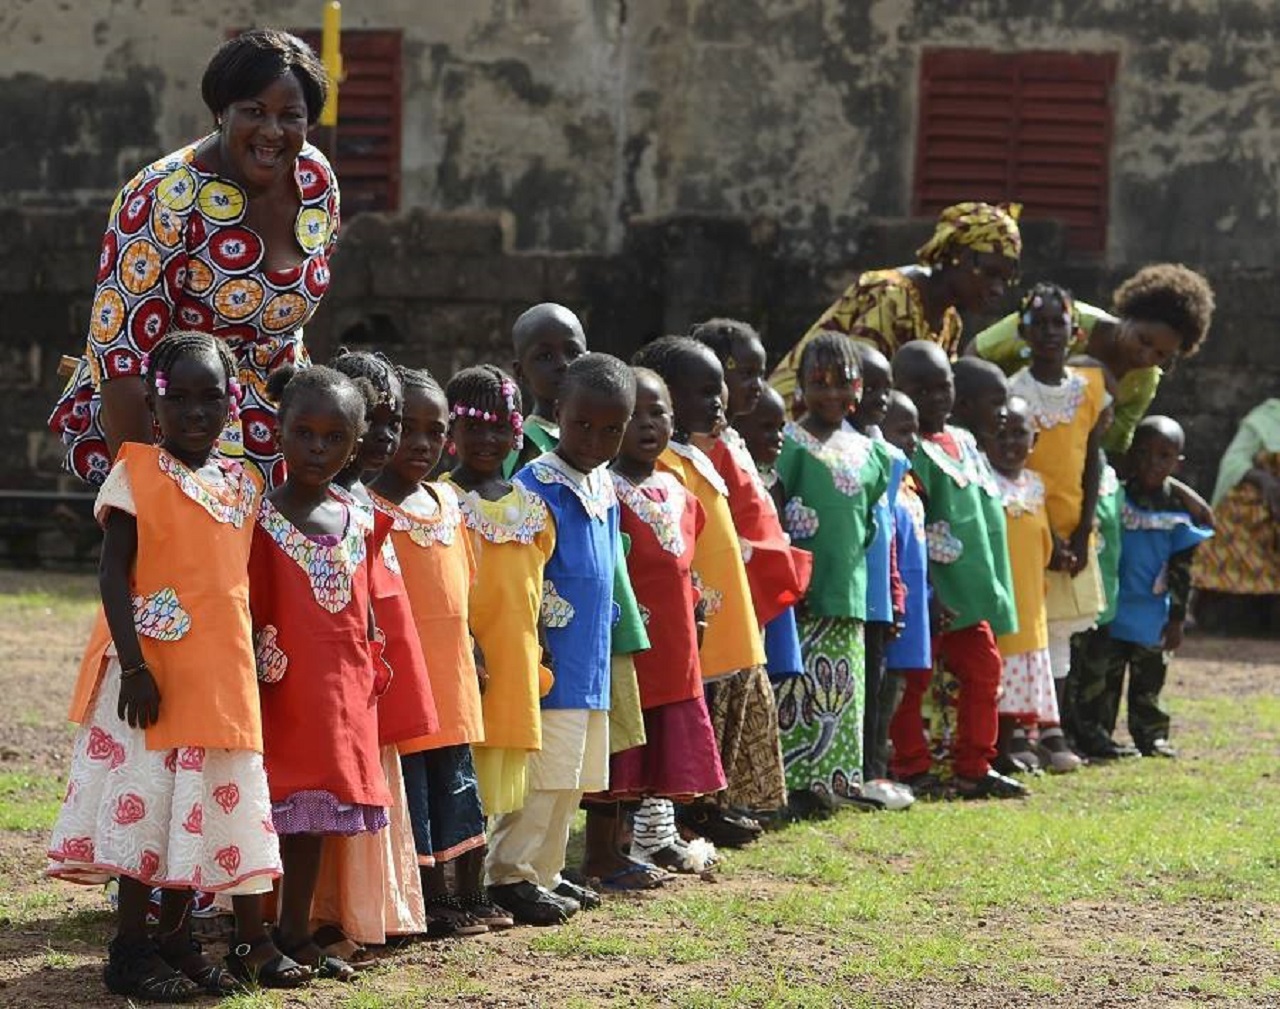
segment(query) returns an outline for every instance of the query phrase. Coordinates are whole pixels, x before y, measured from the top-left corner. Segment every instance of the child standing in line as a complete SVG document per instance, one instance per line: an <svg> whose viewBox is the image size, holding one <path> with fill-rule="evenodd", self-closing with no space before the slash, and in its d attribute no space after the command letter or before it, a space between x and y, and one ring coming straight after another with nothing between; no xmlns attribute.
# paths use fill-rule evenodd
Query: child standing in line
<svg viewBox="0 0 1280 1009"><path fill-rule="evenodd" d="M1028 792L1021 784L992 770L989 762L996 754L999 688L1003 664L994 638L1017 629L1004 518L994 474L968 431L946 424L955 395L951 367L944 352L935 344L915 340L899 350L893 361L895 386L915 402L923 440L911 461L925 502L931 578L934 590L934 650L958 680L957 721L953 745L956 793L963 799L1024 797ZM937 791L921 715L923 692L909 679L899 710L893 737L895 774L916 790Z"/></svg>
<svg viewBox="0 0 1280 1009"><path fill-rule="evenodd" d="M1197 545L1213 536L1212 530L1195 524L1185 509L1182 497L1170 484L1181 461L1185 438L1181 427L1169 417L1149 416L1138 424L1128 456L1133 472L1126 484L1122 516L1123 536L1119 567L1120 581L1117 614L1110 626L1107 670L1108 690L1114 696L1119 696L1127 669L1129 676L1127 699L1129 731L1137 748L1144 756L1177 757L1176 751L1169 741L1170 720L1159 704L1171 656L1182 644L1190 585L1191 565Z"/></svg>
<svg viewBox="0 0 1280 1009"><path fill-rule="evenodd" d="M508 453L503 475L510 477L516 470L542 453L554 451L559 439L559 426L554 417L559 388L569 363L587 352L587 339L580 321L570 309L556 303L541 303L521 313L513 327L516 377L528 386L535 405L525 424L525 443L521 451ZM626 568L627 538L622 536L623 549L615 569L614 600L619 612L612 631L609 718L610 749L614 753L644 744L643 718L633 655L649 646ZM656 883L662 876L651 867L636 867L636 872ZM591 814L597 819L606 811L598 806Z"/></svg>
<svg viewBox="0 0 1280 1009"><path fill-rule="evenodd" d="M486 900L482 880L485 851L485 823L470 744L484 740L480 698L484 682L483 658L476 655L468 626L468 598L475 571L475 562L454 488L445 483L423 483L439 461L449 411L442 389L427 372L402 371L404 390L404 426L399 447L370 487L375 505L391 522L390 540L406 587L416 631L424 653L439 720L439 731L398 742L414 843L428 917L427 936L440 938L472 935L512 924L509 917Z"/></svg>
<svg viewBox="0 0 1280 1009"><path fill-rule="evenodd" d="M1138 756L1137 748L1112 738L1121 699L1119 685L1108 684L1109 628L1117 613L1120 580L1119 571L1123 531L1122 520L1125 490L1114 469L1104 458L1101 462L1098 503L1095 516L1098 564L1107 603L1094 628L1072 638L1071 677L1075 687L1075 747L1090 760L1109 760ZM1113 411L1109 406L1101 420L1104 436Z"/></svg>
<svg viewBox="0 0 1280 1009"><path fill-rule="evenodd" d="M394 549L386 536L391 522L376 514L365 482L373 479L398 449L402 427L403 391L392 365L379 355L341 350L330 365L371 392L365 431L356 454L334 480L335 487L345 490L368 522L377 524L380 547L372 558L370 583L373 617L392 677L378 704L380 759L392 799L388 830L337 838L325 845L312 906L312 924L317 942L324 951L357 967L374 961L366 946L384 944L389 935L423 934L427 924L404 783L397 748L399 742L437 731L439 726L428 672Z"/></svg>
<svg viewBox="0 0 1280 1009"><path fill-rule="evenodd" d="M847 427L846 419L861 395L861 378L855 345L841 334L820 333L805 346L796 378L805 409L800 421L788 425L778 470L786 498L784 513L791 538L814 552L814 575L799 614L804 673L779 687L778 709L786 766L789 810L796 817L826 812L842 801L859 798L863 772L863 738L865 641L862 627L866 612L866 550L874 535L874 505L889 486L891 463L888 448Z"/></svg>
<svg viewBox="0 0 1280 1009"><path fill-rule="evenodd" d="M783 447L786 410L782 397L770 386L764 385L755 409L735 418L734 425L753 461L762 486L769 495L776 514L780 516L785 503L782 494L782 486L777 476L776 463ZM768 673L775 686L779 680L800 675L803 669L794 603L764 626L764 639Z"/></svg>
<svg viewBox="0 0 1280 1009"><path fill-rule="evenodd" d="M503 477L508 478L528 462L545 452L553 451L559 439L559 426L555 418L555 409L563 376L570 362L587 353L587 340L580 320L570 309L554 303L542 303L530 307L517 318L512 331L515 357L512 366L515 379L527 387L534 404L525 421L523 446L509 454L504 462Z"/></svg>
<svg viewBox="0 0 1280 1009"><path fill-rule="evenodd" d="M905 786L887 779L888 720L881 717L880 694L886 688L888 643L896 636L903 592L895 558L894 511L902 480L909 469L908 459L884 438L880 426L885 418L892 386L891 365L879 351L867 345L856 344L863 384L862 396L848 420L855 430L887 447L891 463L889 485L874 507L874 535L866 554L867 613L863 628L865 647L865 679L863 735L863 797L885 808L904 809L913 801Z"/></svg>
<svg viewBox="0 0 1280 1009"><path fill-rule="evenodd" d="M725 484L730 512L742 553L757 622L763 629L802 599L811 578L813 556L792 546L774 501L739 433L728 424L754 410L764 388L765 350L755 330L745 323L728 319L714 319L695 326L690 335L713 351L724 370L725 426L712 437L697 439ZM778 789L778 777L761 773L761 754L739 747L739 755L752 766L726 768L732 784L727 797L730 804L760 816L775 814L785 803L785 794ZM744 722L776 725L777 715L773 692L763 689L763 678L756 675L761 688L748 694ZM769 755L780 760L780 742L775 747L770 739ZM799 649L798 631L794 649Z"/></svg>
<svg viewBox="0 0 1280 1009"><path fill-rule="evenodd" d="M377 699L389 681L371 646L374 636L369 583L377 541L370 523L346 492L335 493L332 482L358 449L371 393L332 369L316 366L292 374L285 368L273 374L267 390L278 403L279 438L288 478L265 498L259 513L250 560L250 597L273 825L279 834L284 869L276 946L328 977L349 980L355 972L344 960L323 952L311 932L311 909L325 838L384 830L391 800L378 751Z"/></svg>
<svg viewBox="0 0 1280 1009"><path fill-rule="evenodd" d="M635 410L611 473L621 509L621 528L632 539L629 569L644 621L650 632L651 648L636 655L646 744L612 755L609 793L589 797L594 801L623 802L644 798L665 800L639 810L630 855L678 872L704 871L713 860L706 845L690 845L677 834L672 803L723 790L725 781L704 696L698 652L703 606L692 585L692 564L696 541L704 520L700 503L672 474L654 469L671 436L673 418L668 392L660 377L646 369L635 369L637 394ZM614 836L593 837L589 818L584 873L604 879L633 876L635 862L618 856Z"/></svg>
<svg viewBox="0 0 1280 1009"><path fill-rule="evenodd" d="M1010 389L1030 403L1036 442L1027 464L1044 478L1048 514L1061 561L1049 574L1047 602L1049 649L1060 711L1065 719L1071 636L1093 626L1105 604L1092 539L1098 493L1102 413L1110 401L1101 367L1075 368L1067 366L1068 347L1076 327L1072 296L1056 284L1037 284L1025 295L1019 313L1019 334L1030 350L1030 365L1010 379ZM1049 760L1060 766L1069 748L1060 728L1042 735L1041 746Z"/></svg>
<svg viewBox="0 0 1280 1009"><path fill-rule="evenodd" d="M896 738L894 724L907 682L916 680L916 689L922 697L932 678L932 646L930 630L930 596L924 504L919 483L913 472L908 471L902 481L894 508L895 561L901 584L902 597L895 599L895 621L898 633L886 646L886 674L878 697L879 717L887 733L878 741L883 750L875 756L879 764L887 768L889 764L889 738ZM890 394L882 429L886 441L910 460L919 448L919 419L914 403L901 392L894 390Z"/></svg>
<svg viewBox="0 0 1280 1009"><path fill-rule="evenodd" d="M707 625L700 651L704 687L723 768L729 781L728 792L776 797L785 793L776 717L765 692L771 692L760 630L755 616L743 558L729 506L725 482L706 455L689 442L693 435L711 433L723 419L723 369L712 350L691 338L668 336L649 343L636 354L632 363L653 370L663 378L672 397L673 436L657 464L673 474L699 499L707 518L695 550L694 569L706 607ZM683 806L677 813L678 822L718 846L737 847L755 840L762 830L756 819L735 810L724 792L714 800L703 800ZM735 768L746 777L735 779Z"/></svg>
<svg viewBox="0 0 1280 1009"><path fill-rule="evenodd" d="M523 808L500 817L494 827L487 871L490 896L520 921L535 924L556 924L599 897L562 878L570 827L583 794L608 788L611 637L615 569L621 549L618 504L606 468L618 450L635 404L635 381L629 367L609 355L585 354L568 366L561 381L555 416L562 436L554 452L543 454L517 473L516 480L544 501L556 526L556 549L546 564L541 617L556 679L542 702L542 749L529 756L529 790Z"/></svg>
<svg viewBox="0 0 1280 1009"><path fill-rule="evenodd" d="M262 484L242 463L218 458L214 447L239 398L235 367L224 342L202 333L176 332L161 338L144 361L146 400L160 428L160 445L124 444L99 493L94 513L105 528L100 577L104 613L86 649L69 715L78 724L66 796L50 839L48 876L99 886L113 875L120 877L116 934L109 946L103 982L110 993L163 1002L186 1001L201 991L224 995L237 987L233 977L256 973L264 986L295 986L308 980L311 972L281 954L263 928L263 896L281 872L279 841L269 826L270 802L264 768L248 603L248 560ZM228 971L206 958L191 935L189 908L195 886L233 896L237 920ZM163 889L157 940L150 938L145 922L153 886Z"/></svg>
<svg viewBox="0 0 1280 1009"><path fill-rule="evenodd" d="M472 749L485 814L495 818L522 808L528 791L528 757L542 746L540 698L551 689L552 674L542 663L540 613L545 565L555 549L555 527L543 500L519 483L502 478L501 467L510 452L521 450L524 424L519 390L512 379L495 366L483 365L458 371L447 385L450 450L457 462L448 479L459 488L462 514L471 535L477 566L469 601L470 628L484 660L487 683L482 699L485 738Z"/></svg>
<svg viewBox="0 0 1280 1009"><path fill-rule="evenodd" d="M1058 558L1046 508L1046 491L1039 473L1025 467L1036 436L1029 404L1019 396L1011 396L993 435L986 442L986 453L995 471L1006 514L1006 524L1018 620L1018 631L996 638L1004 663L1000 703L999 768L1003 773L1020 772L1041 766L1040 759L1033 749L1027 732L1038 732L1042 745L1050 734L1061 742L1062 734L1048 650L1048 622L1046 612L1046 574ZM1065 773L1077 770L1081 760L1064 745L1046 751L1050 771Z"/></svg>

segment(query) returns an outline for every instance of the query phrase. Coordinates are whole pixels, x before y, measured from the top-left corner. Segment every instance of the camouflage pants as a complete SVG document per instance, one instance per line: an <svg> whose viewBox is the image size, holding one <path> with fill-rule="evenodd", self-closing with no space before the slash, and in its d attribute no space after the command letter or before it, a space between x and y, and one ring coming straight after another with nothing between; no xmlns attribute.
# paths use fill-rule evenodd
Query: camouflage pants
<svg viewBox="0 0 1280 1009"><path fill-rule="evenodd" d="M1073 641L1072 678L1075 682L1075 714L1077 741L1086 753L1095 752L1108 743L1114 732L1127 671L1128 675L1127 705L1128 726L1135 745L1142 751L1148 751L1157 739L1168 738L1171 720L1159 703L1169 666L1163 650L1112 639L1104 626L1077 636Z"/></svg>

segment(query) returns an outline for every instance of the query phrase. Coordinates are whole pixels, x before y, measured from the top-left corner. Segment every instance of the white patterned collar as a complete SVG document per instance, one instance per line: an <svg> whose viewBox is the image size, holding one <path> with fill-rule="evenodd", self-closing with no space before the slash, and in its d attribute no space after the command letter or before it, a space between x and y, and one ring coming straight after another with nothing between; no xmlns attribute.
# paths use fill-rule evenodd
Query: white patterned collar
<svg viewBox="0 0 1280 1009"><path fill-rule="evenodd" d="M710 459L702 450L691 444L682 443L671 440L667 445L675 454L688 461L701 476L723 496L728 496L728 487Z"/></svg>
<svg viewBox="0 0 1280 1009"><path fill-rule="evenodd" d="M586 474L567 463L557 452L545 452L530 463L531 474L542 484L561 484L571 490L578 499L590 518L605 521L609 511L616 503L616 494L606 466L600 466Z"/></svg>
<svg viewBox="0 0 1280 1009"><path fill-rule="evenodd" d="M1007 515L1014 517L1033 513L1043 508L1045 501L1045 489L1041 476L1032 469L1024 469L1014 478L1009 478L993 469Z"/></svg>

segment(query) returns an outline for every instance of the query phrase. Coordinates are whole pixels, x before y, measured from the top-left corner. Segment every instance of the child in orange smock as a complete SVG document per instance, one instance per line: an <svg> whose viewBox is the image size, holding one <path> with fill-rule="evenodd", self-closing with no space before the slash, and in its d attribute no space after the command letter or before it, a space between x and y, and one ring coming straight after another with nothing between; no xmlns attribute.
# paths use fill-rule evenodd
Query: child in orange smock
<svg viewBox="0 0 1280 1009"><path fill-rule="evenodd" d="M216 456L215 445L238 400L236 370L224 343L205 334L178 332L160 339L145 362L145 396L162 432L159 446L126 443L101 488L94 510L105 529L101 571L103 611L86 650L69 715L78 724L66 795L49 843L49 876L98 886L114 875L120 879L117 931L109 946L104 981L109 992L154 1001L185 1001L202 990L221 995L234 988L232 974L205 957L191 935L189 909L195 887L231 895L237 912L234 960L245 970L261 969L264 985L297 985L311 973L280 953L263 929L262 897L282 871L264 769L248 604L248 560L262 484L243 464ZM162 888L158 935L148 935L146 918L152 887Z"/></svg>

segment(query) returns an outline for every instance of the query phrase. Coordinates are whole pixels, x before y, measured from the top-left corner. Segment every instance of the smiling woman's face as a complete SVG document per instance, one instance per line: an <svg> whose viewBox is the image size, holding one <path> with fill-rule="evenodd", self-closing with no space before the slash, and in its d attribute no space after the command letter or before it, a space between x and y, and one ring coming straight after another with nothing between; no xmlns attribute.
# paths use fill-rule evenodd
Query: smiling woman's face
<svg viewBox="0 0 1280 1009"><path fill-rule="evenodd" d="M308 110L302 87L293 72L287 71L269 83L258 95L232 102L221 114L221 150L223 170L250 189L265 190L291 172L307 135Z"/></svg>

